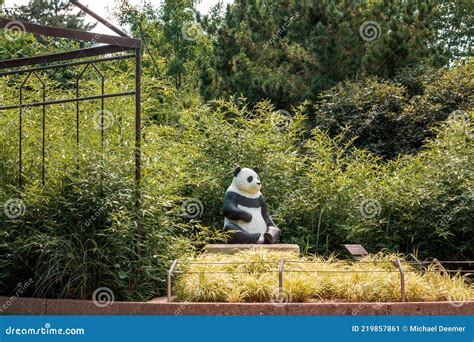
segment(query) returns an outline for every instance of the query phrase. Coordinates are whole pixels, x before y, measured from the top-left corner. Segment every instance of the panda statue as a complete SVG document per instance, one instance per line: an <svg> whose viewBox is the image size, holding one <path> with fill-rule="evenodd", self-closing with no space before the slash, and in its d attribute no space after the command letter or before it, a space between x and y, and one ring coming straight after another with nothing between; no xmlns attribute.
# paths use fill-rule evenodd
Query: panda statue
<svg viewBox="0 0 474 342"><path fill-rule="evenodd" d="M227 232L229 237L227 242L233 244L272 244L278 242L282 231L275 225L270 216L267 209L264 198L261 192L261 183L257 169L243 168L237 167L234 172L234 177L232 182L226 192L224 200L224 231Z"/></svg>

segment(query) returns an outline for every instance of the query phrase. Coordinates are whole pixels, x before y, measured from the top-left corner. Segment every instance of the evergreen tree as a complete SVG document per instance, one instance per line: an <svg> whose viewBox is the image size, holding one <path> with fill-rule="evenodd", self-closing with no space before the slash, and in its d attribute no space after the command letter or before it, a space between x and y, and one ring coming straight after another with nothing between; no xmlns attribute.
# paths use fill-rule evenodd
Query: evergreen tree
<svg viewBox="0 0 474 342"><path fill-rule="evenodd" d="M67 0L30 0L29 5L20 6L10 9L5 10L6 17L17 19L44 25L62 27L73 29L88 31L95 27L96 24L86 23L84 20L84 13L82 12L74 13L75 6Z"/></svg>
<svg viewBox="0 0 474 342"><path fill-rule="evenodd" d="M6 8L0 14L8 18L30 22L43 25L61 27L72 29L88 31L95 27L96 23L86 23L84 19L85 13L79 11L75 11L76 7L66 0L30 0L29 5L19 6L12 8ZM17 32L14 39L8 37L10 35L0 35L0 59L10 59L77 49L93 45L93 43L60 38L54 38L41 35L20 33ZM70 70L61 70L54 73L54 78L63 82L71 79L75 77L74 73Z"/></svg>
<svg viewBox="0 0 474 342"><path fill-rule="evenodd" d="M410 1L405 0L389 1L320 0L316 1L276 0L272 1L240 0L227 7L224 19L212 38L214 51L208 65L201 74L202 94L206 97L242 95L252 103L268 97L278 108L289 109L292 105L307 99L316 101L320 93L341 81L370 76L392 79L404 68L421 64L437 68L447 65L450 60L463 54L469 56L469 22L473 22L470 12L456 2L447 2L442 0Z"/></svg>

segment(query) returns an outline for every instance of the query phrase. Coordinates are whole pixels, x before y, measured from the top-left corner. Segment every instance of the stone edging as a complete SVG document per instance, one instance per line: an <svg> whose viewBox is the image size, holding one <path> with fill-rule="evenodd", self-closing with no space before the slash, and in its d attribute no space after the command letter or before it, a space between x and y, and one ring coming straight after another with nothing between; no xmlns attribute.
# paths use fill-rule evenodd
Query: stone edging
<svg viewBox="0 0 474 342"><path fill-rule="evenodd" d="M412 302L402 303L398 302L382 303L301 303L280 304L266 303L177 303L149 302L115 302L106 307L98 307L91 301L30 298L16 298L0 297L0 315L172 315L302 315L474 315L474 301L461 303L441 302Z"/></svg>

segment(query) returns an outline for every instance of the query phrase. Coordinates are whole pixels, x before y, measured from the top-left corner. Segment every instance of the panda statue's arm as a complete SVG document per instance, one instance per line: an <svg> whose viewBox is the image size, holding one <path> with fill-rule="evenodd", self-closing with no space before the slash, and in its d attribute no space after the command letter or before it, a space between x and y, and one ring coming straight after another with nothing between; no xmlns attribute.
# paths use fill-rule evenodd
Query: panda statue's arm
<svg viewBox="0 0 474 342"><path fill-rule="evenodd" d="M270 226L277 227L275 223L273 221L268 211L264 197L263 198L263 195L260 197L261 199L262 217L266 223L267 227Z"/></svg>
<svg viewBox="0 0 474 342"><path fill-rule="evenodd" d="M238 195L233 192L229 191L225 193L224 204L224 216L229 219L234 220L241 220L249 223L252 219L252 215L249 213L238 208L237 203Z"/></svg>

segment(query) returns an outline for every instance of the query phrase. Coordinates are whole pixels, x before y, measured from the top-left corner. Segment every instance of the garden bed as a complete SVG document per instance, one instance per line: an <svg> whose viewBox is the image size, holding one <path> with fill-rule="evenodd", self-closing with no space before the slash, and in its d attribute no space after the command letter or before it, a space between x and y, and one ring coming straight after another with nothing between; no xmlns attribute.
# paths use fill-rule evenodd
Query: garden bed
<svg viewBox="0 0 474 342"><path fill-rule="evenodd" d="M325 258L320 256L300 257L293 253L255 249L242 251L233 255L203 253L199 256L176 262L170 271L176 278L172 287L169 276L169 290L173 288L178 300L188 302L229 302L234 303L251 302L272 302L278 304L328 301L357 302L421 302L442 301L465 302L474 300L474 285L465 277L461 276L461 271L445 269L439 261L420 262L405 260L402 255L381 253L367 256L358 261L350 260L339 260L333 257Z"/></svg>

